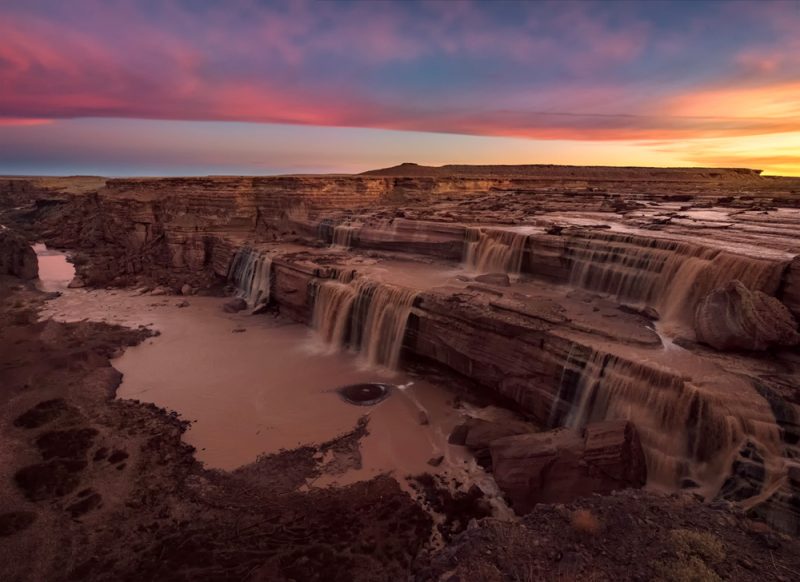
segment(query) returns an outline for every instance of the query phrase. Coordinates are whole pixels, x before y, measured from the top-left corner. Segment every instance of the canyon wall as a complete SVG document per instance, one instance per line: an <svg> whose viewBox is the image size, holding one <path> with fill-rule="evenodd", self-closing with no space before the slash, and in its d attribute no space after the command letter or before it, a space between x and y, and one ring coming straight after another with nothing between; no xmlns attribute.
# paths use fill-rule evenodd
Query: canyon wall
<svg viewBox="0 0 800 582"><path fill-rule="evenodd" d="M800 408L796 395L797 351L788 332L786 345L762 345L765 355L737 354L731 358L699 343L694 328L697 307L710 293L737 280L749 293L761 293L800 315L800 181L768 179L750 171L591 169L466 169L455 167L433 173L417 168L357 176L232 177L106 180L95 192L31 191L31 205L9 216L36 222L36 232L50 243L79 251L78 272L90 285L127 285L155 279L178 290L185 282L197 287L229 276L236 253L245 247L269 254L269 266L258 270L271 305L297 321L312 324L321 286L335 283L357 298L359 277L382 276L380 272L424 267L424 277L403 282L413 300L402 342L404 356L432 361L497 393L543 428L581 425L599 420L634 418L646 453L650 478L669 488L702 481L707 495L748 493L744 500L773 494L767 512L784 516L800 497L786 479L800 434ZM759 481L744 488L745 476L736 474L737 455L749 445L765 460ZM339 314L350 328L339 341L354 343L355 315ZM427 283L450 271L459 271L442 284ZM782 326L797 328L795 320L783 315ZM739 323L731 313L729 330Z"/></svg>

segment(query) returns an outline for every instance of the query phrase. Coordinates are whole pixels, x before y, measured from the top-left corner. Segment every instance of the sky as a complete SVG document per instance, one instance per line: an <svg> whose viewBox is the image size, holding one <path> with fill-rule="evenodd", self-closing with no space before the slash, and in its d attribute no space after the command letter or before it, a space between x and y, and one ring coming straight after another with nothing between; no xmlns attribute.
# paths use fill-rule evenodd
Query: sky
<svg viewBox="0 0 800 582"><path fill-rule="evenodd" d="M800 175L800 0L628 2L308 0L0 0L0 174L196 175L355 172L407 162L437 165L452 163L551 163L555 164L750 167L772 174Z"/></svg>

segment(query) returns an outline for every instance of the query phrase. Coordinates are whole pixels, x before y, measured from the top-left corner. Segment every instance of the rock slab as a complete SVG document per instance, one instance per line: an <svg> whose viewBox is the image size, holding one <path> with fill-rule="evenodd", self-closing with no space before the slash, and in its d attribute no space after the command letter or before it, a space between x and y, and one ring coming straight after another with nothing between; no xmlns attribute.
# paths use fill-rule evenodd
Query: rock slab
<svg viewBox="0 0 800 582"><path fill-rule="evenodd" d="M606 494L616 490L631 487L641 487L646 483L647 473L644 455L634 424L624 420L615 420L590 424L584 429L572 429L564 428L542 433L522 434L494 440L490 446L495 481L508 497L517 514L529 513L537 503L566 503L595 493Z"/></svg>

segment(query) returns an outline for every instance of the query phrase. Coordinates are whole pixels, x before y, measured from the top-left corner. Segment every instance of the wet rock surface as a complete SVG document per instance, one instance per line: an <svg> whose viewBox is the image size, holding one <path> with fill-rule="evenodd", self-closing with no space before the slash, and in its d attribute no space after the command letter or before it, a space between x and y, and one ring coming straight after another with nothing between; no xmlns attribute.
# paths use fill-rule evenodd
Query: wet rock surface
<svg viewBox="0 0 800 582"><path fill-rule="evenodd" d="M337 389L337 393L347 402L352 404L364 406L371 406L380 402L389 396L393 388L390 384L374 383L365 383L345 386Z"/></svg>
<svg viewBox="0 0 800 582"><path fill-rule="evenodd" d="M236 298L226 302L223 306L223 310L228 313L236 313L243 310L247 309L247 303L244 299L240 298Z"/></svg>

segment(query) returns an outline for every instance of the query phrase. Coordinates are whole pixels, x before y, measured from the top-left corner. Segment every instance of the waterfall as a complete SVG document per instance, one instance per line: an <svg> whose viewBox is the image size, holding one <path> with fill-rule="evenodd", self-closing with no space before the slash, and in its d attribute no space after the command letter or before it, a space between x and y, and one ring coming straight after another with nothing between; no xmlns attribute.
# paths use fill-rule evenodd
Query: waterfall
<svg viewBox="0 0 800 582"><path fill-rule="evenodd" d="M465 242L464 261L467 267L473 270L481 272L503 272L513 274L520 272L528 235L509 231L490 230L486 231L480 228L467 227L465 233Z"/></svg>
<svg viewBox="0 0 800 582"><path fill-rule="evenodd" d="M748 288L775 294L786 262L745 256L686 242L612 233L602 232L571 236L568 242L567 255L571 260L570 283L574 286L614 296L622 300L650 305L656 308L665 319L690 320L694 313L697 303L713 290L734 279L741 280Z"/></svg>
<svg viewBox="0 0 800 582"><path fill-rule="evenodd" d="M249 307L254 310L264 306L268 303L270 295L271 271L272 257L265 252L261 252L249 247L243 247L236 253L229 269L228 279L234 282L238 290L237 296L245 299Z"/></svg>
<svg viewBox="0 0 800 582"><path fill-rule="evenodd" d="M340 274L339 280L327 280L317 285L314 304L313 327L324 341L333 346L342 347L346 345L361 352L368 364L395 369L398 364L408 318L416 294L413 290L375 282L368 279L358 278L346 283L341 280L347 278L347 272Z"/></svg>
<svg viewBox="0 0 800 582"><path fill-rule="evenodd" d="M581 427L591 422L610 419L628 419L634 422L638 430L647 461L649 482L674 489L682 478L688 477L707 487L710 493L715 493L728 473L732 458L745 440L750 440L775 459L780 457L780 431L768 404L745 379L716 370L694 380L685 378L653 364L636 363L605 352L595 351L584 363L564 426Z"/></svg>
<svg viewBox="0 0 800 582"><path fill-rule="evenodd" d="M333 228L332 247L348 248L352 246L353 233L356 231L355 227L347 225L338 225Z"/></svg>
<svg viewBox="0 0 800 582"><path fill-rule="evenodd" d="M371 288L369 292L369 305L363 323L361 338L361 350L365 355L368 362L393 369L397 367L404 337L408 318L416 293L409 289L387 285L378 285ZM359 297L366 297L367 293L360 290Z"/></svg>
<svg viewBox="0 0 800 582"><path fill-rule="evenodd" d="M317 286L312 319L312 325L324 342L334 347L345 346L352 305L356 297L356 292L353 286L332 280L327 280Z"/></svg>

